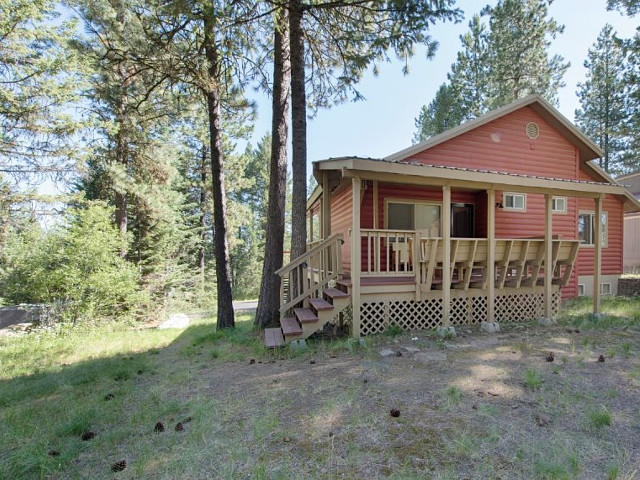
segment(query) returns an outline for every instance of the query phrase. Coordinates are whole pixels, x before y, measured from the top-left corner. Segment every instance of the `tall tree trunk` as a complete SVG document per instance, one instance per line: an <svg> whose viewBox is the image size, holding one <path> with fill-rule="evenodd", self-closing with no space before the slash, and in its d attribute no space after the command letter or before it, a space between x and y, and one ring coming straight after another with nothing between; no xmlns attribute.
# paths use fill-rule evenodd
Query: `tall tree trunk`
<svg viewBox="0 0 640 480"><path fill-rule="evenodd" d="M216 42L215 19L212 13L205 16L204 26L205 30L205 53L208 63L208 69L210 84L205 92L207 102L209 126L212 178L213 224L213 236L216 265L217 293L217 329L234 328L235 323L232 299L232 287L229 250L227 239L226 204L223 168L223 160L221 132L221 100L219 83L220 79L220 67Z"/></svg>
<svg viewBox="0 0 640 480"><path fill-rule="evenodd" d="M291 0L289 16L291 51L292 140L292 234L291 259L296 258L306 252L307 231L306 226L306 205L307 193L306 189L307 175L307 142L305 77L304 43L302 26L303 8L301 0Z"/></svg>
<svg viewBox="0 0 640 480"><path fill-rule="evenodd" d="M120 190L121 186L115 190L114 197L114 203L116 208L115 215L115 222L121 236L121 242L120 255L123 259L127 254L127 243L126 239L128 227L128 219L127 208L128 204L126 191ZM123 120L123 116L119 116L119 129L116 135L116 161L124 170L126 174L128 170L128 147L125 130L125 120Z"/></svg>
<svg viewBox="0 0 640 480"><path fill-rule="evenodd" d="M285 216L288 125L289 105L289 91L291 75L289 35L286 9L281 9L278 14L274 37L274 76L272 106L272 136L266 234L264 258L259 300L254 324L264 327L279 322L280 292L280 277L274 273L282 267L283 259Z"/></svg>
<svg viewBox="0 0 640 480"><path fill-rule="evenodd" d="M206 227L206 213L207 191L206 179L207 159L207 147L203 144L202 151L200 169L200 196L199 203L200 213L199 217L200 235L200 243L198 251L198 266L201 278L201 286L204 288L206 259L205 257Z"/></svg>

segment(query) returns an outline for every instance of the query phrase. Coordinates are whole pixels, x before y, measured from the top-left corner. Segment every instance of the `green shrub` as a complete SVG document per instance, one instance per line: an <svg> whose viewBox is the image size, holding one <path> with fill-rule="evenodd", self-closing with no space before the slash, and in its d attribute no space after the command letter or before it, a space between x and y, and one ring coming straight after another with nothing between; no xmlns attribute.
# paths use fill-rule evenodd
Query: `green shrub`
<svg viewBox="0 0 640 480"><path fill-rule="evenodd" d="M139 274L133 265L121 258L119 254L122 244L120 233L113 225L112 209L99 202L92 202L85 208L74 208L66 215L66 222L46 232L34 226L10 234L2 256L3 267L0 273L0 289L8 302L19 303L58 304L56 319L77 322L131 315L143 297L139 287Z"/></svg>

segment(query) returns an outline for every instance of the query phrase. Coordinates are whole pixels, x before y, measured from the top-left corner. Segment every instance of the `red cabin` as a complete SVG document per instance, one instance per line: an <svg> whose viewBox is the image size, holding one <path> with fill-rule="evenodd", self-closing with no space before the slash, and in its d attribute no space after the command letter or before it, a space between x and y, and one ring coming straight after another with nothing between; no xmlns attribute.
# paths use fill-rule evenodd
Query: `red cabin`
<svg viewBox="0 0 640 480"><path fill-rule="evenodd" d="M282 268L282 329L286 339L304 338L328 322L349 321L354 336L380 332L391 325L412 329L490 322L522 321L539 318L554 319L561 298L592 294L595 312L599 311L600 294L616 294L618 276L622 273L623 213L640 211L640 203L593 162L603 155L600 149L539 95L532 95L382 159L347 157L314 162L314 173L319 185L308 200L310 242L307 254Z"/></svg>

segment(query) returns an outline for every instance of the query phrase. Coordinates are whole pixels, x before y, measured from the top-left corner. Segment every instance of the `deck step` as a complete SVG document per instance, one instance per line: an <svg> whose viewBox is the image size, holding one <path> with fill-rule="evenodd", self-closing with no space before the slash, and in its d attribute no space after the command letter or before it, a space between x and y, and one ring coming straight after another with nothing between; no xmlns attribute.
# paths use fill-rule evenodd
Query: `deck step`
<svg viewBox="0 0 640 480"><path fill-rule="evenodd" d="M283 334L281 328L266 328L264 334L265 332L265 344L267 348L276 348L284 345L284 339Z"/></svg>
<svg viewBox="0 0 640 480"><path fill-rule="evenodd" d="M281 319L281 325L282 331L285 336L294 336L301 335L303 332L302 328L295 317L288 317Z"/></svg>
<svg viewBox="0 0 640 480"><path fill-rule="evenodd" d="M305 308L294 308L294 313L298 320L302 323L310 323L318 321L318 317L311 309Z"/></svg>
<svg viewBox="0 0 640 480"><path fill-rule="evenodd" d="M332 288L323 290L324 295L332 299L341 298L347 298L351 295L341 290L335 289L330 289Z"/></svg>
<svg viewBox="0 0 640 480"><path fill-rule="evenodd" d="M335 307L330 303L323 299L309 298L309 302L313 309L317 310L315 311L331 310Z"/></svg>

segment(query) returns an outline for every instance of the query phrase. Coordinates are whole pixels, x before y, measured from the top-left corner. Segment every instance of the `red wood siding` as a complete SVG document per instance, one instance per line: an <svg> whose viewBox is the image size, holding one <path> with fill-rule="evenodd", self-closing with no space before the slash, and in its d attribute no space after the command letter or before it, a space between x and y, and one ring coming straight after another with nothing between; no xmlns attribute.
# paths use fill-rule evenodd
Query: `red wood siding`
<svg viewBox="0 0 640 480"><path fill-rule="evenodd" d="M407 161L416 161L428 164L527 174L544 177L601 181L579 164L578 150L528 106L410 157ZM451 202L476 204L476 237L486 237L486 220L487 208L496 208L496 238L519 238L544 236L544 196L539 194L526 194L526 212L511 211L487 204L485 191L461 191L453 190ZM365 183L361 204L361 228L385 228L385 199L394 198L442 202L442 189L384 183L380 183L378 189L379 224L373 225L373 182ZM603 249L602 274L618 274L622 272L623 209L621 199L607 195L603 209L608 213L608 245ZM351 186L332 197L332 232L344 232L343 262L349 272L350 242L345 233L351 228ZM567 198L567 212L553 214L553 234L568 239L577 239L577 219L579 210L594 210L594 200ZM577 275L593 275L593 249L581 247L571 281L563 290L563 297L577 295ZM538 124L540 132L538 139L530 140L525 133L526 124L532 121ZM496 192L496 203L503 203L503 192ZM366 262L366 244L363 242L363 258ZM511 191L519 193L516 187Z"/></svg>
<svg viewBox="0 0 640 480"><path fill-rule="evenodd" d="M608 233L607 246L602 248L602 274L607 275L622 274L623 215L622 203L615 198L610 196L606 196L603 203L603 212L607 212L608 224ZM580 248L578 256L577 265L578 275L593 275L594 271L594 248L584 246ZM578 199L579 211L595 212L595 204L593 200L587 199Z"/></svg>
<svg viewBox="0 0 640 480"><path fill-rule="evenodd" d="M417 161L428 164L511 172L557 178L576 179L576 148L528 106L495 120L411 157L406 161ZM538 124L540 132L538 139L530 140L525 133L525 124L532 121Z"/></svg>
<svg viewBox="0 0 640 480"><path fill-rule="evenodd" d="M348 273L350 272L351 238L347 235L352 226L352 188L350 184L345 187L341 187L338 191L331 195L331 233L343 233L344 239L341 252L343 269Z"/></svg>

